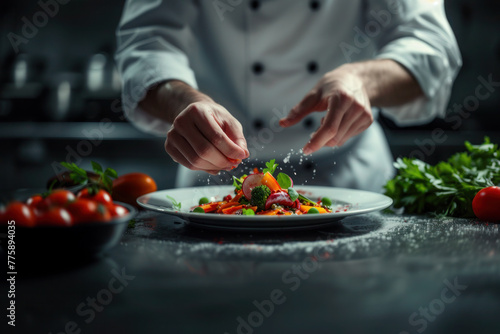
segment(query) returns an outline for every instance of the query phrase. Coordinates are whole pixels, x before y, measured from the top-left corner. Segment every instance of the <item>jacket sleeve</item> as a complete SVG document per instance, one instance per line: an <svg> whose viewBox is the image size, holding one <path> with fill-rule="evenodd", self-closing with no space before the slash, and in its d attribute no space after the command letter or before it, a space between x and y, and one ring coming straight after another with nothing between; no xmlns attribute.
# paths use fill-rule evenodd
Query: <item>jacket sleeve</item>
<svg viewBox="0 0 500 334"><path fill-rule="evenodd" d="M382 28L380 33L374 37L377 50L376 58L383 59L391 59L401 64L415 77L424 92L425 96L409 103L396 107L382 108L382 113L400 126L417 125L429 122L436 117L444 117L451 92L453 82L462 64L460 52L454 35L446 17L443 0L413 0L409 1L391 0L368 0L367 13L368 25L370 21L378 23Z"/></svg>
<svg viewBox="0 0 500 334"><path fill-rule="evenodd" d="M192 0L127 0L124 9L117 31L117 50L115 54L115 59L122 78L122 107L128 119L143 131L164 134L170 124L151 116L140 109L137 104L145 97L148 90L156 84L166 80L180 80L197 89L195 76L189 65L189 61L186 54L190 45L191 31L188 24L196 16L196 7Z"/></svg>

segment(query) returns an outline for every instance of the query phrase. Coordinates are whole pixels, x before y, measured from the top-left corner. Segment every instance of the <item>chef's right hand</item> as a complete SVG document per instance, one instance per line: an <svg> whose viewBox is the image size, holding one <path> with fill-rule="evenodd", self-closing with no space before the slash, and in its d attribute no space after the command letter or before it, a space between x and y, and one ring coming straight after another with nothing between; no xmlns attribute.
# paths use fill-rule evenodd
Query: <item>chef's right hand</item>
<svg viewBox="0 0 500 334"><path fill-rule="evenodd" d="M211 174L216 174L221 170L229 170L233 168L249 155L241 124L222 106L212 101L201 101L190 104L177 115L170 130L168 131L165 146L167 153L177 162L192 170L206 171Z"/></svg>

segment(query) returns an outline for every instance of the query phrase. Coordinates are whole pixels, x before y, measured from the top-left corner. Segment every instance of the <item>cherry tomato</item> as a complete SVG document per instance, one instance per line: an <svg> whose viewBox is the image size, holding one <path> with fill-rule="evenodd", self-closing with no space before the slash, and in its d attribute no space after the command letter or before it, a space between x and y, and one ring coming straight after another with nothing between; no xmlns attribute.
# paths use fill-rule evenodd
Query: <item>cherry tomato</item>
<svg viewBox="0 0 500 334"><path fill-rule="evenodd" d="M486 221L500 221L500 187L492 186L483 189L478 192L474 198L472 202L472 207L475 215L480 219Z"/></svg>
<svg viewBox="0 0 500 334"><path fill-rule="evenodd" d="M43 201L43 197L40 195L34 195L30 197L26 202L27 205L33 208L36 208L38 204L42 202Z"/></svg>
<svg viewBox="0 0 500 334"><path fill-rule="evenodd" d="M67 190L63 189L57 189L53 191L46 197L45 201L49 207L62 207L75 200L75 195L71 192Z"/></svg>
<svg viewBox="0 0 500 334"><path fill-rule="evenodd" d="M113 187L112 196L114 200L126 203L137 207L136 199L140 196L157 190L157 186L154 180L149 176L143 173L131 173L120 176L113 181Z"/></svg>
<svg viewBox="0 0 500 334"><path fill-rule="evenodd" d="M73 202L68 205L67 209L71 214L74 220L75 224L83 223L98 222L105 222L111 220L111 214L106 206L90 199L81 198Z"/></svg>
<svg viewBox="0 0 500 334"><path fill-rule="evenodd" d="M39 212L36 222L36 226L69 226L73 225L73 219L69 212L65 208L59 207L52 207L45 211Z"/></svg>
<svg viewBox="0 0 500 334"><path fill-rule="evenodd" d="M17 201L14 201L7 205L7 207L0 210L0 225L7 225L8 221L15 221L16 226L20 226L29 227L35 226L36 218L35 214L32 208L25 204Z"/></svg>
<svg viewBox="0 0 500 334"><path fill-rule="evenodd" d="M96 194L92 194L92 191L89 191L89 188L85 188L78 193L77 198L83 198L90 199L107 206L111 204L112 204L112 200L111 196L108 192L103 189L99 189Z"/></svg>
<svg viewBox="0 0 500 334"><path fill-rule="evenodd" d="M47 201L44 200L43 196L39 195L32 195L26 202L26 204L34 210L37 210L42 211L47 209L48 208L48 204Z"/></svg>
<svg viewBox="0 0 500 334"><path fill-rule="evenodd" d="M120 205L109 205L108 208L112 218L116 218L124 216L128 214L129 213L127 209L124 207Z"/></svg>

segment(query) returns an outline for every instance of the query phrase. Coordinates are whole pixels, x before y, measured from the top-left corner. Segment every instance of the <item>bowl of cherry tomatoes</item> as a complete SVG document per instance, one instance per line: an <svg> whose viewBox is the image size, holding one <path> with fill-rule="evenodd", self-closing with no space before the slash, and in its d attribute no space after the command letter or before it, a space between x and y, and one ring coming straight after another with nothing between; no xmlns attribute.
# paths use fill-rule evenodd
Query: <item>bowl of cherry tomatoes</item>
<svg viewBox="0 0 500 334"><path fill-rule="evenodd" d="M91 187L80 190L76 194L66 189L56 189L44 194L35 194L23 201L16 200L8 203L0 208L0 231L2 248L10 255L9 250L22 257L26 254L30 256L53 256L58 257L93 256L101 254L116 245L120 240L129 223L138 211L129 204L114 201L106 190Z"/></svg>

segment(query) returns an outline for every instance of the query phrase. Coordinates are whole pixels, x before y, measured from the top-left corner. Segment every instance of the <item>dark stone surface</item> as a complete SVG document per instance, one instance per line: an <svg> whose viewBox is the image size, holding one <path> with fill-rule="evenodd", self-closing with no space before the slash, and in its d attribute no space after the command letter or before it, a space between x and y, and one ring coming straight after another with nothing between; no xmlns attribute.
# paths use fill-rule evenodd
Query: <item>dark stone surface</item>
<svg viewBox="0 0 500 334"><path fill-rule="evenodd" d="M346 218L336 226L324 230L287 233L259 234L216 232L190 228L176 218L143 211L137 220L136 227L127 231L120 244L103 257L94 261L53 266L50 259L37 270L19 274L16 287L17 325L14 333L61 333L71 320L84 333L352 333L500 333L500 242L499 225L479 223L463 219L443 219L383 214L372 214ZM119 271L129 276L124 287L116 277ZM92 299L96 297L99 311L90 312ZM245 329L239 326L239 319L254 325ZM264 305L265 309L260 311L256 304ZM274 299L279 303L265 302Z"/></svg>

